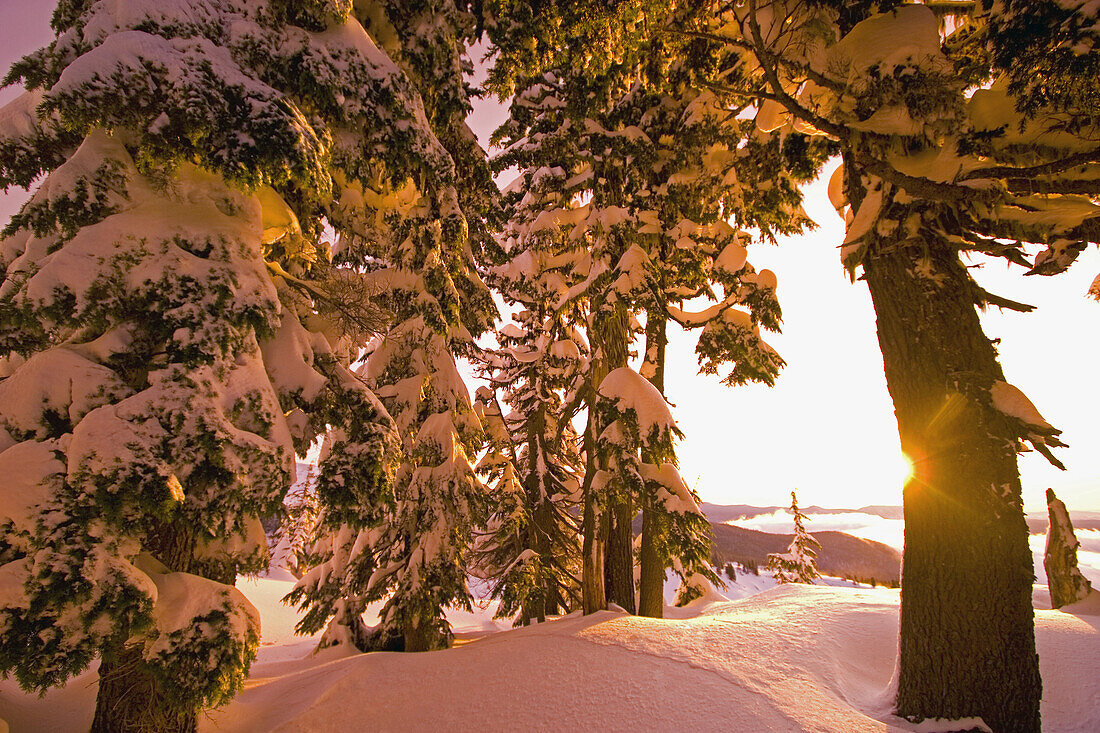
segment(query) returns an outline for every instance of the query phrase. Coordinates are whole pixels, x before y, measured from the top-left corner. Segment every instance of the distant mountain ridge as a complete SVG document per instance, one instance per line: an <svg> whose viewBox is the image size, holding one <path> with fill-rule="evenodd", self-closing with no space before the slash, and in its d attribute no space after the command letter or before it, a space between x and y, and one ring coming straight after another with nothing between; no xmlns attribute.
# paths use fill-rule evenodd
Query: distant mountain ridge
<svg viewBox="0 0 1100 733"><path fill-rule="evenodd" d="M724 523L784 511L787 507L771 506L762 507L749 505L725 505L702 503L700 507L712 523ZM861 513L893 520L901 520L903 516L902 506L882 505L869 505L857 509L843 508L827 508L815 505L800 508L806 515L821 514L848 514ZM1070 510L1070 517L1075 529L1100 530L1100 512ZM1031 534L1042 534L1046 532L1048 524L1047 512L1028 512L1026 518Z"/></svg>
<svg viewBox="0 0 1100 733"><path fill-rule="evenodd" d="M871 580L884 585L897 585L900 581L901 555L893 548L881 543L840 532L827 530L811 532L822 546L816 561L821 574L866 582ZM793 538L792 534L773 534L731 525L712 522L715 543L712 553L714 564L719 567L733 561L744 566L756 566L762 571L766 564L768 554L786 552Z"/></svg>
<svg viewBox="0 0 1100 733"><path fill-rule="evenodd" d="M769 554L787 552L794 535L765 532L725 523L736 519L772 513L781 509L777 507L726 506L703 504L702 508L710 520L713 540L712 563L719 568L731 562L763 572ZM900 581L901 555L897 550L885 544L833 530L811 531L821 545L817 565L822 574L864 582L873 581L879 584L896 586ZM636 536L641 530L641 515L634 519L632 527ZM806 513L833 513L819 507L810 507ZM858 511L848 509L847 513Z"/></svg>

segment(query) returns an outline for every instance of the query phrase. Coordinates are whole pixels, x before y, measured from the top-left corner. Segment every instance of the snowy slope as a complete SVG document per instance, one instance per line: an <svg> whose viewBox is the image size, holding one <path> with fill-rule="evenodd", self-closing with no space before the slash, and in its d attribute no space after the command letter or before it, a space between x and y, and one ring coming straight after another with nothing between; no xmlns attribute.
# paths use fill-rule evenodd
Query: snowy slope
<svg viewBox="0 0 1100 733"><path fill-rule="evenodd" d="M447 651L421 655L379 654L345 657L315 666L257 665L252 685L231 706L210 716L204 731L471 730L680 730L877 731L914 728L887 716L897 625L897 591L786 585L733 602L712 604L686 620L651 620L608 612L589 617L568 617L539 626L490 635ZM1100 617L1038 611L1037 623L1046 692L1043 705L1046 732L1100 730Z"/></svg>
<svg viewBox="0 0 1100 733"><path fill-rule="evenodd" d="M684 619L653 620L606 612L585 618L572 616L524 629L492 633L491 609L454 616L461 641L453 650L411 655L383 653L351 656L332 650L316 656L309 654L312 642L291 636L294 612L274 602L290 585L285 581L266 579L238 583L263 615L264 645L246 689L233 703L202 720L199 731L432 731L619 730L864 731L916 730L887 714L896 645L898 592L892 590L820 586L788 586L761 591L771 580L749 575L728 592L740 600L671 611ZM1100 616L1037 610L1037 635L1044 679L1043 719L1046 733L1100 731ZM86 730L94 697L94 674L43 700L12 693L11 682L0 687L0 716L12 722L12 732Z"/></svg>

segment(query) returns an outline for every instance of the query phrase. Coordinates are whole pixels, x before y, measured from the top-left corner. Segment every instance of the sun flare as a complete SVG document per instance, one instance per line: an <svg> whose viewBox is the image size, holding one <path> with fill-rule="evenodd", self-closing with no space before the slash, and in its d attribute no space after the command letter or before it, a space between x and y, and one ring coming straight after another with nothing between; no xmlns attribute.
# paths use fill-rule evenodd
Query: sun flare
<svg viewBox="0 0 1100 733"><path fill-rule="evenodd" d="M914 466L912 461L908 456L903 453L899 452L896 459L892 470L897 478L897 486L904 487L914 475Z"/></svg>

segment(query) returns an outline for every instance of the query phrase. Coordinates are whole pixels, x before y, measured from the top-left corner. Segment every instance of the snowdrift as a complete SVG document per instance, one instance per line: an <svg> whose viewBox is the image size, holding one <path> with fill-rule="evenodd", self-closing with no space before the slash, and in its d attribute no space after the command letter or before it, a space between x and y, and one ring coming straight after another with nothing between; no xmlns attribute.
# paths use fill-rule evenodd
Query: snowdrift
<svg viewBox="0 0 1100 733"><path fill-rule="evenodd" d="M202 733L289 731L648 731L852 731L937 730L935 726L916 727L889 715L898 618L898 592L892 590L817 586L783 586L732 601L668 610L684 618L654 620L609 611L587 617L571 616L528 628L492 633L493 624L477 614L456 618L461 643L447 651L409 655L385 653L347 656L336 650L310 655L311 642L289 636L293 611L272 603L286 587L280 580L240 583L264 616L265 644L245 691L229 706L213 712L199 725ZM1043 722L1046 733L1090 733L1100 729L1100 614L1095 604L1071 611L1036 611L1037 635L1044 679ZM0 716L12 723L12 732L86 730L94 697L94 675L88 675L42 701L13 694L7 682L0 697Z"/></svg>

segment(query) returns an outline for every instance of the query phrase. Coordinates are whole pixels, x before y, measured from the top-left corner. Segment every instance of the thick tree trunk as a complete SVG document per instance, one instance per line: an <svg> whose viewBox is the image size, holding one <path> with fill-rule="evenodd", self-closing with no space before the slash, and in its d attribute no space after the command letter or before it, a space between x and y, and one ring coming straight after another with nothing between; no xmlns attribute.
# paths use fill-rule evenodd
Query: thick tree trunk
<svg viewBox="0 0 1100 733"><path fill-rule="evenodd" d="M661 550L664 529L661 514L651 509L643 509L640 557L640 572L639 615L655 618L663 618L664 597L663 593L667 558Z"/></svg>
<svg viewBox="0 0 1100 733"><path fill-rule="evenodd" d="M585 477L582 489L584 500L582 524L582 610L585 615L607 608L606 590L604 579L604 544L600 529L601 505L592 484L597 468L595 453L595 438L596 422L591 406L584 436L584 445L586 457Z"/></svg>
<svg viewBox="0 0 1100 733"><path fill-rule="evenodd" d="M120 638L102 653L99 670L99 685L91 732L97 733L191 733L196 730L198 709L180 707L174 698L170 683L165 685L154 677L143 660L141 647L127 646L125 638ZM182 525L163 525L148 534L154 539L146 543L146 549L159 561L172 571L193 572L194 533ZM219 581L223 582L228 570L218 566Z"/></svg>
<svg viewBox="0 0 1100 733"><path fill-rule="evenodd" d="M554 516L551 501L550 477L545 470L547 450L543 442L546 434L546 417L544 409L540 406L527 422L528 462L525 487L529 505L533 507L530 528L530 547L539 555L542 572L540 596L533 608L523 610L527 616L526 624L533 620L544 623L548 610L548 604L553 583L550 570L554 562L552 542Z"/></svg>
<svg viewBox="0 0 1100 733"><path fill-rule="evenodd" d="M528 621L535 620L541 623L545 621L547 613L554 613L547 606L551 597L552 587L552 581L549 569L553 560L550 540L551 524L553 520L551 510L546 501L535 504L535 509L532 515L532 547L539 556L543 572L540 585L541 592L532 609L525 609L525 613L529 614Z"/></svg>
<svg viewBox="0 0 1100 733"><path fill-rule="evenodd" d="M639 615L661 619L664 605L663 590L668 557L663 553L663 515L649 507L643 507L640 554ZM667 320L665 316L654 309L647 314L645 363L651 367L651 373L647 375L650 382L663 394L665 377L666 332ZM647 455L643 450L642 459L648 462L659 462L663 457Z"/></svg>
<svg viewBox="0 0 1100 733"><path fill-rule="evenodd" d="M432 651L448 647L447 641L432 624L422 622L415 624L409 623L402 627L402 634L405 652L419 652Z"/></svg>
<svg viewBox="0 0 1100 733"><path fill-rule="evenodd" d="M605 576L608 601L617 604L630 613L636 613L635 596L632 523L634 515L632 497L616 494L609 498Z"/></svg>
<svg viewBox="0 0 1100 733"><path fill-rule="evenodd" d="M589 376L590 389L589 418L585 434L586 469L584 485L584 502L582 560L582 606L586 614L606 608L608 600L634 611L633 568L630 521L622 527L622 517L630 514L629 497L610 495L599 496L591 484L598 470L607 470L606 460L597 455L595 441L604 428L594 414L596 393L603 379L612 371L627 364L628 315L624 307L617 306L608 311L600 311L593 317L592 346L595 354ZM622 550L625 532L626 553Z"/></svg>
<svg viewBox="0 0 1100 733"><path fill-rule="evenodd" d="M128 648L120 644L102 656L99 669L99 687L91 733L195 733L197 726L197 710L193 708L181 709L173 703L171 686L162 684L148 673L140 648Z"/></svg>
<svg viewBox="0 0 1100 733"><path fill-rule="evenodd" d="M634 584L633 539L631 525L634 513L632 497L613 490L607 497L607 509L601 521L605 545L605 582L607 601L615 603L633 614L636 606ZM628 359L628 312L620 304L611 311L600 315L594 329L601 354L598 374L594 374L593 387L597 388L604 377L615 369L626 366ZM601 459L599 467L605 471L608 467ZM606 427L600 424L599 431Z"/></svg>
<svg viewBox="0 0 1100 733"><path fill-rule="evenodd" d="M1035 643L1031 600L1033 569L1011 427L979 398L994 380L1004 380L993 346L980 327L970 278L954 250L910 241L880 247L864 259L865 277L874 303L887 384L894 403L902 448L914 463L914 475L903 489L905 532L901 605L897 714L908 719L981 717L996 733L1032 733L1040 730L1039 706L1041 686Z"/></svg>

